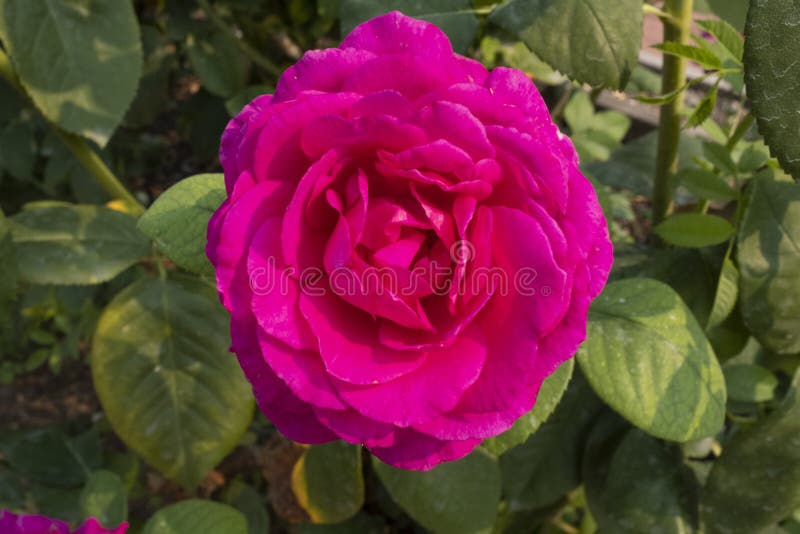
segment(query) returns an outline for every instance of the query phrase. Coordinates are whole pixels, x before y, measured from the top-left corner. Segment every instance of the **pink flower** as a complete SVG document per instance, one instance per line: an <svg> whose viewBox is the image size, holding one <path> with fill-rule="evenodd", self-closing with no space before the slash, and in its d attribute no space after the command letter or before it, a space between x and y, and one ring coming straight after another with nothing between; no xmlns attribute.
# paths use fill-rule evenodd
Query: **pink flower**
<svg viewBox="0 0 800 534"><path fill-rule="evenodd" d="M7 510L0 510L0 534L117 534L124 534L129 524L125 523L114 529L105 528L94 518L90 518L77 530L71 531L67 523L59 520L37 515L16 515Z"/></svg>
<svg viewBox="0 0 800 534"><path fill-rule="evenodd" d="M502 433L533 406L542 381L575 352L584 337L588 305L604 286L613 259L606 224L591 185L579 171L576 153L569 139L560 134L533 82L520 71L500 67L488 73L479 63L454 53L446 36L434 25L393 12L371 20L356 28L338 48L308 52L280 78L275 94L258 97L230 122L222 138L220 155L229 196L209 223L207 253L215 269L221 300L232 316L232 347L253 387L259 406L282 433L300 443L319 443L340 439L364 445L381 460L401 468L424 469L465 456L484 439Z"/></svg>

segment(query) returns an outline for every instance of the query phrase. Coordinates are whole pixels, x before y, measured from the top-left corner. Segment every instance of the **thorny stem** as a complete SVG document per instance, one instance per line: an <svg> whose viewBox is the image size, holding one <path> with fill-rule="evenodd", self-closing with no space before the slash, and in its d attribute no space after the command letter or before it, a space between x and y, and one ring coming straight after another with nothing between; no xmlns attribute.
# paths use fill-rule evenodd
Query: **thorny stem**
<svg viewBox="0 0 800 534"><path fill-rule="evenodd" d="M660 114L656 171L654 179L653 210L653 224L658 225L672 211L672 194L670 186L670 176L676 172L678 161L678 150L681 127L681 116L686 93L682 91L671 101L661 106ZM664 42L687 43L692 22L693 0L665 0L664 10L670 17L664 19ZM665 54L663 60L662 83L662 93L667 94L685 85L686 59L679 57Z"/></svg>
<svg viewBox="0 0 800 534"><path fill-rule="evenodd" d="M93 149L79 136L66 132L45 117L46 121L56 134L79 162L86 168L111 198L121 201L127 206L127 211L135 215L139 215L144 212L144 207L105 164ZM0 75L16 90L25 98L31 100L19 79L6 53L0 49Z"/></svg>

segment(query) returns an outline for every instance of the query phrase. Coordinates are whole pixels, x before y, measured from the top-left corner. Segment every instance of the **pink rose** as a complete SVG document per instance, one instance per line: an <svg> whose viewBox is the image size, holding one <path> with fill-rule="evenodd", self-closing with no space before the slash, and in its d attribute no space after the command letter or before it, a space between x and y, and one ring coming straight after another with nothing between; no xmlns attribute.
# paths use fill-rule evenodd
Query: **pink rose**
<svg viewBox="0 0 800 534"><path fill-rule="evenodd" d="M0 534L117 534L124 534L129 524L125 523L114 529L105 528L94 518L89 518L78 530L72 531L66 522L37 515L18 515L6 510L0 510Z"/></svg>
<svg viewBox="0 0 800 534"><path fill-rule="evenodd" d="M604 286L613 259L606 224L592 186L579 171L576 153L569 139L560 134L533 82L520 71L500 67L488 73L479 63L454 53L446 36L436 26L393 12L359 25L338 48L308 52L280 78L275 94L258 97L230 122L222 138L220 155L229 196L209 223L207 253L215 269L221 300L232 316L232 348L251 383L261 409L283 434L300 443L319 443L340 439L364 445L381 460L401 468L424 469L465 456L484 439L502 433L533 406L542 381L575 352L584 337L588 305Z"/></svg>

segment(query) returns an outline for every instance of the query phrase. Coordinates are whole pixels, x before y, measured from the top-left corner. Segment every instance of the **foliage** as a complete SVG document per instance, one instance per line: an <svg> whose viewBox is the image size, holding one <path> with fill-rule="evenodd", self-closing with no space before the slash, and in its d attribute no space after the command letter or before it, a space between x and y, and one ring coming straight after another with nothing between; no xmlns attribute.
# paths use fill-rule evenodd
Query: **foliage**
<svg viewBox="0 0 800 534"><path fill-rule="evenodd" d="M657 75L638 65L644 15L675 24L673 16L639 0L377 0L69 0L0 0L0 385L8 391L36 378L70 381L70 369L91 375L101 411L77 421L57 420L27 428L18 421L0 430L0 508L43 513L77 523L92 515L109 527L130 519L137 532L251 534L278 531L321 533L406 531L461 532L793 532L800 529L798 393L800 371L800 211L798 121L798 3L794 0L698 0L696 10L717 15L700 20L691 41L660 43L663 53L692 62L700 74L664 95ZM613 280L589 310L588 334L575 359L564 363L543 383L534 409L468 457L425 472L404 472L367 457L359 447L341 442L297 449L281 440L267 421L253 414L253 396L229 350L228 319L208 278L213 273L205 256L206 225L226 194L216 155L222 128L252 98L275 88L279 75L307 49L331 46L360 21L395 8L443 27L457 50L490 66L521 68L538 83L555 119L572 140L603 205L616 249ZM663 223L651 225L656 160L664 142L634 117L601 106L603 88L641 106L660 106L689 95L667 187L674 201ZM236 469L241 455L259 459Z"/></svg>

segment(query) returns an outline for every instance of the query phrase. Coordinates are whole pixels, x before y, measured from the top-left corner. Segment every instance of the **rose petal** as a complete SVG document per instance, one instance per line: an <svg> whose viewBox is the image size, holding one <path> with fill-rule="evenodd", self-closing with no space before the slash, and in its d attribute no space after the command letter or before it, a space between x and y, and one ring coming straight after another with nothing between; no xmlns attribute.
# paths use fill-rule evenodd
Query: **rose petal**
<svg viewBox="0 0 800 534"><path fill-rule="evenodd" d="M275 102L280 102L296 98L300 92L309 90L333 93L341 90L342 86L355 70L368 60L373 58L374 54L367 51L354 49L329 48L322 50L312 50L305 52L299 61L284 71L278 82L274 97Z"/></svg>
<svg viewBox="0 0 800 534"><path fill-rule="evenodd" d="M482 440L478 439L468 440L439 440L430 436L417 432L412 429L397 429L394 434L391 445L369 448L370 452L384 462L398 468L403 469L427 471L442 463L460 459L469 454Z"/></svg>
<svg viewBox="0 0 800 534"><path fill-rule="evenodd" d="M339 48L354 48L371 52L378 55L393 54L417 54L431 56L453 56L452 47L448 38L438 27L428 22L408 17L397 11L393 11L371 19L354 28L342 42Z"/></svg>
<svg viewBox="0 0 800 534"><path fill-rule="evenodd" d="M278 378L263 358L257 335L257 325L251 320L235 320L231 322L232 351L236 353L240 364L252 386L259 408L278 429L283 434L291 440L302 443L315 444L336 440L337 436L319 422L311 406L298 398L282 380Z"/></svg>
<svg viewBox="0 0 800 534"><path fill-rule="evenodd" d="M332 381L341 398L360 413L369 418L403 427L429 420L451 410L457 403L466 389L480 376L486 357L486 342L482 333L475 327L468 327L449 347L429 352L422 365L411 372L379 384L361 385L336 380Z"/></svg>

